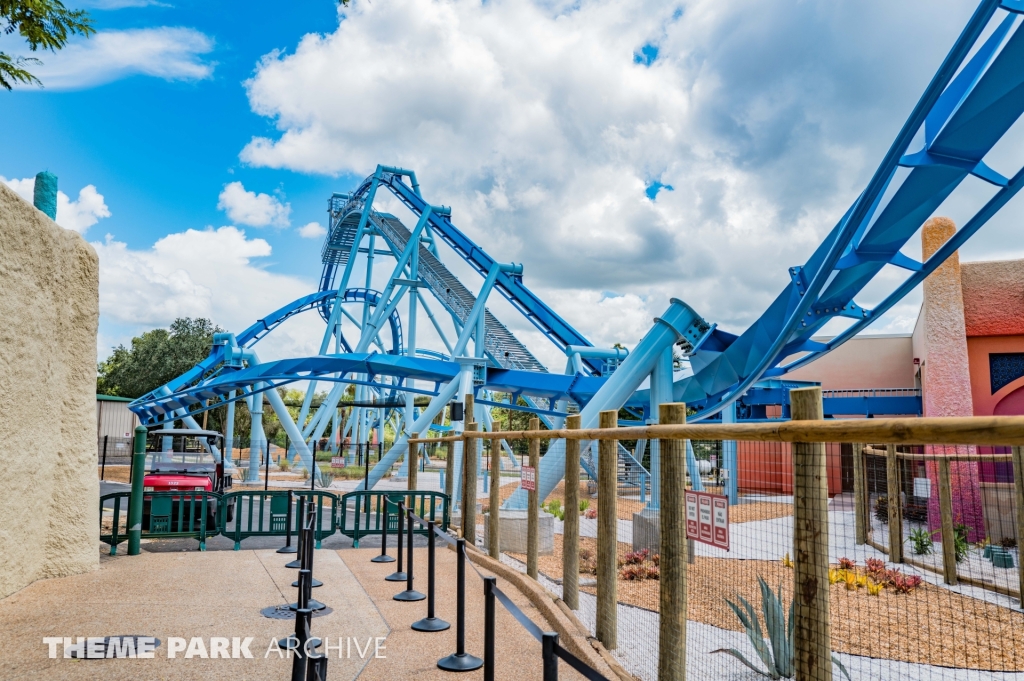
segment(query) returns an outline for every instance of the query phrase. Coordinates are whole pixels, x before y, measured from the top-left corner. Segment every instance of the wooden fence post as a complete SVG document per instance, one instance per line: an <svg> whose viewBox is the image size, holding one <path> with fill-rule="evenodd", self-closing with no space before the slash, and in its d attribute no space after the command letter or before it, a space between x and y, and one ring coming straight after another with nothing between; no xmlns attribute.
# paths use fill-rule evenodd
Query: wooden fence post
<svg viewBox="0 0 1024 681"><path fill-rule="evenodd" d="M488 547L490 556L495 559L500 559L500 529L499 520L500 498L500 488L501 438L491 438L489 511L488 522Z"/></svg>
<svg viewBox="0 0 1024 681"><path fill-rule="evenodd" d="M900 465L895 446L889 443L886 447L887 479L887 499L889 534L889 561L896 563L903 563L903 543Z"/></svg>
<svg viewBox="0 0 1024 681"><path fill-rule="evenodd" d="M859 545L867 544L868 538L868 499L865 470L865 461L862 444L852 444L853 456L854 484L855 518L855 542Z"/></svg>
<svg viewBox="0 0 1024 681"><path fill-rule="evenodd" d="M618 457L617 440L599 440L598 476L597 581L596 626L596 637L609 651L617 648L617 491ZM600 411L600 427L604 429L618 427L618 410Z"/></svg>
<svg viewBox="0 0 1024 681"><path fill-rule="evenodd" d="M470 546L475 546L476 534L477 470L477 446L480 441L476 438L465 438L463 450L464 489L462 509L463 531L463 536ZM465 430L475 432L480 428L477 422L466 423Z"/></svg>
<svg viewBox="0 0 1024 681"><path fill-rule="evenodd" d="M454 489L454 459L455 441L449 441L444 444L446 444L446 456L445 487L444 492L448 497L452 501Z"/></svg>
<svg viewBox="0 0 1024 681"><path fill-rule="evenodd" d="M1012 449L1012 460L1016 498L1016 534L1019 547L1024 546L1024 448L1015 445ZM1018 560L1019 582L1018 586L1021 596L1021 607L1024 608L1024 561Z"/></svg>
<svg viewBox="0 0 1024 681"><path fill-rule="evenodd" d="M579 576L579 516L580 441L567 439L565 443L565 498L563 533L563 569L562 600L572 610L577 610L579 606L578 596ZM566 417L566 429L579 429L581 425L581 416L577 414Z"/></svg>
<svg viewBox="0 0 1024 681"><path fill-rule="evenodd" d="M538 579L539 529L539 500L537 486L536 474L539 467L540 449L540 439L529 439L529 464L534 470L534 489L528 491L527 536L527 575L533 579ZM529 430L534 431L540 429L540 423L538 418L532 418L529 422Z"/></svg>
<svg viewBox="0 0 1024 681"><path fill-rule="evenodd" d="M943 568L944 580L946 584L954 585L958 584L955 554L955 539L952 509L950 463L947 458L943 458L938 461L938 491L940 511L940 525L943 561Z"/></svg>
<svg viewBox="0 0 1024 681"><path fill-rule="evenodd" d="M660 602L658 668L658 681L686 681L687 582L688 544L686 539L685 494L685 440L661 439L660 444L660 518ZM684 403L659 404L659 424L685 424L686 408Z"/></svg>
<svg viewBox="0 0 1024 681"><path fill-rule="evenodd" d="M420 444L415 442L410 442L409 445L407 458L408 476L408 482L407 489L414 492L417 488L418 480L419 452ZM409 495L406 502L407 508L412 508L414 496ZM415 439L419 437L419 433L410 433L410 439Z"/></svg>
<svg viewBox="0 0 1024 681"><path fill-rule="evenodd" d="M795 678L803 680L832 681L828 574L829 556L828 496L825 445L819 442L793 443L794 495L794 570L795 616L794 648ZM790 390L792 420L823 420L822 389L814 387Z"/></svg>

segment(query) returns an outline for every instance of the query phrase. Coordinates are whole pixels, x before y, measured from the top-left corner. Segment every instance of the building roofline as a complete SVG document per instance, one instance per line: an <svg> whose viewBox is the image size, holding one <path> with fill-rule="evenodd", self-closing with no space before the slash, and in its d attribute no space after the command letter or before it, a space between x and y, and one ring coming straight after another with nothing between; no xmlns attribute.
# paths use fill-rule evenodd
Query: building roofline
<svg viewBox="0 0 1024 681"><path fill-rule="evenodd" d="M130 402L134 401L134 398L127 398L118 396L102 395L97 394L96 397L97 401L124 402Z"/></svg>

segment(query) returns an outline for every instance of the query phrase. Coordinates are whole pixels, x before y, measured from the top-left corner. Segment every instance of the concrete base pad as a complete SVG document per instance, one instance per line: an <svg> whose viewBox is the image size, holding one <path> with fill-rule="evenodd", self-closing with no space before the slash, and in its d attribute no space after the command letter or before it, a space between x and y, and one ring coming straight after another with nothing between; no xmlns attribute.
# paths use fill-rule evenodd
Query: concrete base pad
<svg viewBox="0 0 1024 681"><path fill-rule="evenodd" d="M634 551L647 549L655 553L660 552L660 512L647 509L633 514L632 545Z"/></svg>

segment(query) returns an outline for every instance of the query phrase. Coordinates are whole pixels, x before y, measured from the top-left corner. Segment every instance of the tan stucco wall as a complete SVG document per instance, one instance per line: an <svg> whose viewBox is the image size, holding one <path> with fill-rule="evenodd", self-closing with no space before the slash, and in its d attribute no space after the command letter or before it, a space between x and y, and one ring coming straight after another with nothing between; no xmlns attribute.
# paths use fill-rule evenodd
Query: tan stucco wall
<svg viewBox="0 0 1024 681"><path fill-rule="evenodd" d="M96 413L95 409L96 339L98 320L98 256L79 234L63 229L0 182L0 454L4 479L0 500L0 599L39 579L85 572L98 566L98 482L96 472Z"/></svg>
<svg viewBox="0 0 1024 681"><path fill-rule="evenodd" d="M786 374L785 378L793 380L819 381L823 390L855 389L915 388L915 368L913 364L912 340L908 334L893 335L856 336L824 356L805 366ZM827 342L832 337L815 337L817 341Z"/></svg>

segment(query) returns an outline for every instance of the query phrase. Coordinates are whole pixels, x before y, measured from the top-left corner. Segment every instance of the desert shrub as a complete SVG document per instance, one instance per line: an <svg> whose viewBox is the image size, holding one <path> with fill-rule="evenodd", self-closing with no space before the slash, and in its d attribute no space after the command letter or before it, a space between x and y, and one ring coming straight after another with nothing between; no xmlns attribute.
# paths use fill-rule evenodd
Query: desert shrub
<svg viewBox="0 0 1024 681"><path fill-rule="evenodd" d="M932 553L933 542L932 537L930 532L923 528L918 528L911 531L908 541L912 544L914 553L918 555L926 555Z"/></svg>
<svg viewBox="0 0 1024 681"><path fill-rule="evenodd" d="M844 570L850 570L854 569L856 565L855 561L846 557L839 558L839 569Z"/></svg>

